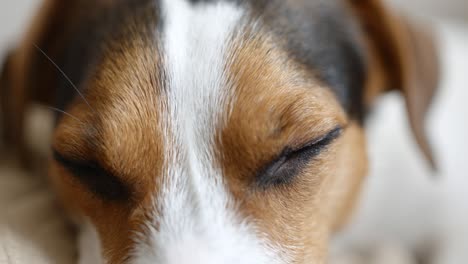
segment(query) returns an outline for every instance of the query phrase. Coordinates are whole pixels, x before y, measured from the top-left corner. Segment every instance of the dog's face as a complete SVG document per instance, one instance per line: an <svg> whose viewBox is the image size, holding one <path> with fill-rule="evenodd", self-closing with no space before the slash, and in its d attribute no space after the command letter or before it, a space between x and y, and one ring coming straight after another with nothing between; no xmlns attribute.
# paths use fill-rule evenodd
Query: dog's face
<svg viewBox="0 0 468 264"><path fill-rule="evenodd" d="M64 203L78 216L84 227L83 243L98 250L98 258L108 263L326 263L328 237L345 219L351 209L366 169L365 143L362 123L368 103L390 78L384 72L387 65L378 55L380 47L364 34L357 15L360 9L338 1L211 1L161 0L124 4L115 11L110 3L101 3L103 12L116 12L124 15L102 20L98 35L89 26L83 31L92 36L86 46L100 46L77 60L62 59L63 72L74 72L79 93L64 93L63 89L74 92L70 86L60 88L57 106L67 112L58 118L53 140L53 158L51 162L51 176ZM63 53L76 54L79 49L70 42Z"/></svg>

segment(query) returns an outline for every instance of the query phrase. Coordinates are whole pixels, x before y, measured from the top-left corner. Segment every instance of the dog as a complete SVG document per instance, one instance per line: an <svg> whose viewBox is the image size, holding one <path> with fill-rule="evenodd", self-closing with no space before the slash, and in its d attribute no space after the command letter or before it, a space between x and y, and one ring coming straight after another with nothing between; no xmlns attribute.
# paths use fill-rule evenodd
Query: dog
<svg viewBox="0 0 468 264"><path fill-rule="evenodd" d="M326 263L329 238L344 226L352 211L367 169L364 123L376 98L386 92L397 90L404 96L413 133L424 155L435 166L424 130L424 118L439 83L436 48L427 29L402 17L377 0L138 0L132 1L46 0L24 38L6 57L0 80L2 106L3 138L11 150L27 158L23 140L23 118L28 105L35 103L46 105L57 112L50 155L49 175L57 195L80 229L80 263Z"/></svg>

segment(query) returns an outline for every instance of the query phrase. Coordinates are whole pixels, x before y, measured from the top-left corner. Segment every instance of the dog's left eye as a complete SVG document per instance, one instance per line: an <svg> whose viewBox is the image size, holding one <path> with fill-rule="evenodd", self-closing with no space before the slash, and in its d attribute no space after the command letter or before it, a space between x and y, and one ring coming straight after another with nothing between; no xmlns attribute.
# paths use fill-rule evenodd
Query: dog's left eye
<svg viewBox="0 0 468 264"><path fill-rule="evenodd" d="M72 159L65 156L54 150L53 153L53 159L61 165L81 184L87 187L90 192L102 199L106 201L115 201L119 202L128 200L130 195L129 187L125 184L121 180L96 162Z"/></svg>
<svg viewBox="0 0 468 264"><path fill-rule="evenodd" d="M331 144L342 132L342 128L338 127L328 133L324 136L310 142L297 149L285 148L279 156L260 171L256 179L258 185L262 188L266 188L290 183L294 178L313 158L317 156Z"/></svg>

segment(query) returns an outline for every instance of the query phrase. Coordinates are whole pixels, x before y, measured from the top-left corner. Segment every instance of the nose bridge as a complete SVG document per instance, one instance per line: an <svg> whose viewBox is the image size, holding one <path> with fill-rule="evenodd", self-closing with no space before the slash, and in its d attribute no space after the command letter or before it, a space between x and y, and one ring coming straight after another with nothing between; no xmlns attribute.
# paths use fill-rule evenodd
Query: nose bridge
<svg viewBox="0 0 468 264"><path fill-rule="evenodd" d="M206 163L194 158L190 155L183 155L182 160L174 161L167 174L167 179L162 188L160 196L156 202L160 210L152 223L158 223L158 229L154 228L154 234L152 234L152 252L157 260L155 263L167 264L202 263L216 263L211 261L212 249L216 246L213 242L217 240L217 232L213 232L216 218L219 222L222 217L217 217L216 214L223 214L218 205L222 204L223 197L215 197L218 193L213 191L215 187L209 180L213 175Z"/></svg>
<svg viewBox="0 0 468 264"><path fill-rule="evenodd" d="M173 203L172 198L176 203L181 201L180 207L176 207L190 213L190 218L182 222L195 225L200 228L215 220L222 221L222 214L229 206L229 196L226 188L223 183L221 172L217 171L210 157L207 157L207 150L203 151L205 155L200 151L199 146L193 146L189 145L184 147L185 159L176 162L173 167L174 171L169 176L167 189L169 192L165 198L167 209L171 210L169 204Z"/></svg>
<svg viewBox="0 0 468 264"><path fill-rule="evenodd" d="M272 251L272 247L268 247L264 240L258 237L253 227L239 216L227 188L222 181L222 172L216 165L210 157L210 152L204 148L200 141L196 144L179 141L185 143L174 145L178 154L171 157L167 157L166 170L159 195L154 201L155 207L154 215L148 229L150 233L144 234L143 246L138 249L136 263L185 264L212 264L216 263L235 264L239 263L254 264L277 264L276 251Z"/></svg>

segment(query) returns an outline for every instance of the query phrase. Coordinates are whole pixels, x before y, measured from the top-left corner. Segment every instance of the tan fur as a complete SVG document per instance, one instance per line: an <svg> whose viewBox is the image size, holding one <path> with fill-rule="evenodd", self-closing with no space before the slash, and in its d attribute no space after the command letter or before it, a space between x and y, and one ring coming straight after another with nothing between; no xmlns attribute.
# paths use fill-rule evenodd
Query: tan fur
<svg viewBox="0 0 468 264"><path fill-rule="evenodd" d="M83 157L97 161L105 168L127 184L132 187L132 200L121 203L103 202L56 163L52 165L51 173L58 190L67 204L91 220L101 236L105 255L114 263L120 263L124 260L133 244L133 234L142 228L141 223L147 219L152 208L152 200L158 189L154 178L162 168L163 151L162 146L161 128L158 124L160 109L157 92L160 88L156 73L157 72L158 54L154 50L142 48L146 45L140 40L133 40L126 48L125 53L119 57L111 56L103 64L100 71L93 77L88 85L95 88L90 90L98 93L90 92L85 95L90 107L79 98L68 111L71 116L64 116L55 132L53 145L56 150L69 157Z"/></svg>

